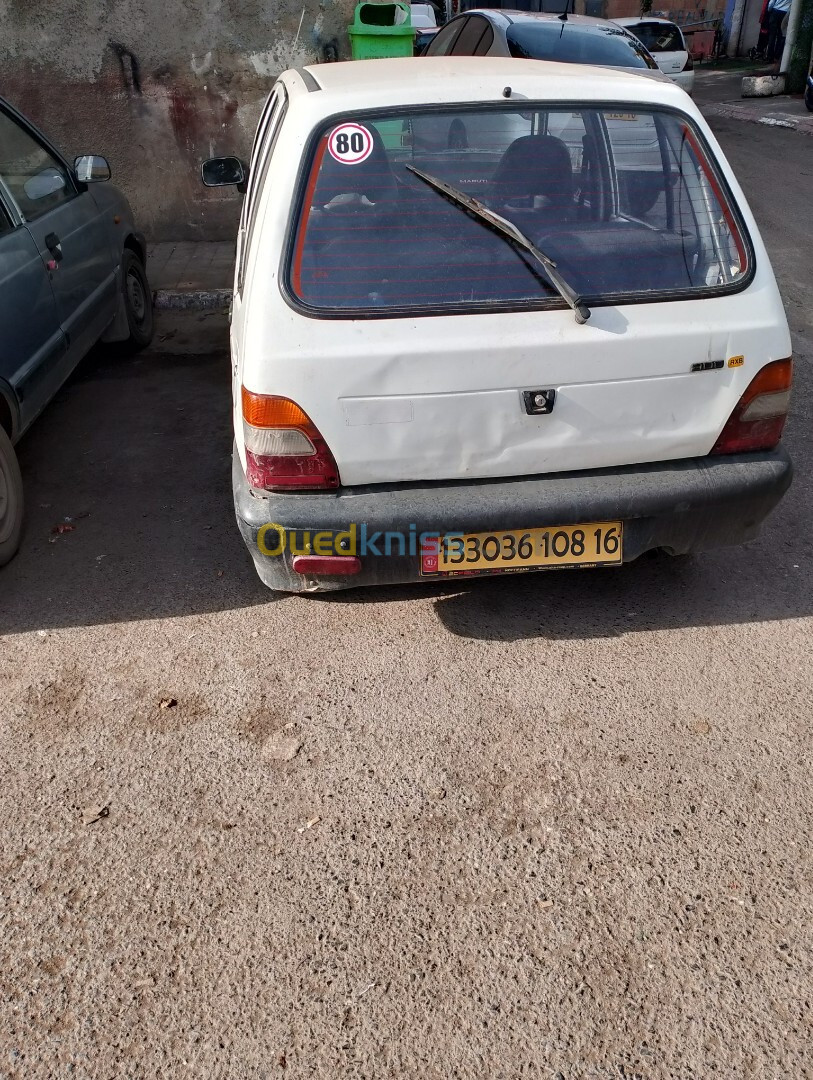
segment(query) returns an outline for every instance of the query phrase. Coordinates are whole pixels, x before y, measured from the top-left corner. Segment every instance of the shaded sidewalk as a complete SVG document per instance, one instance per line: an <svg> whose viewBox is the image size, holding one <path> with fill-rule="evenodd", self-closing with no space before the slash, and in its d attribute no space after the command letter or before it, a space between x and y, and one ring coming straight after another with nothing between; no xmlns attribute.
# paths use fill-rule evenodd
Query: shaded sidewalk
<svg viewBox="0 0 813 1080"><path fill-rule="evenodd" d="M794 130L802 134L813 135L813 114L807 110L802 95L783 95L747 98L741 97L741 83L743 76L764 73L764 64L762 68L713 69L696 72L694 97L697 105L706 116L718 116Z"/></svg>
<svg viewBox="0 0 813 1080"><path fill-rule="evenodd" d="M148 249L148 275L157 308L212 310L229 305L232 293L235 253L235 242L169 242L151 245Z"/></svg>

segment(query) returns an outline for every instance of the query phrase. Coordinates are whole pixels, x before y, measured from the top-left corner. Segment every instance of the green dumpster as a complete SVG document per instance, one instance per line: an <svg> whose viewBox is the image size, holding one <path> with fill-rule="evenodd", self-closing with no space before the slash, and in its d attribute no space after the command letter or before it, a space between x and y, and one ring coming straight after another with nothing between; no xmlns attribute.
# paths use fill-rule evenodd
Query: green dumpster
<svg viewBox="0 0 813 1080"><path fill-rule="evenodd" d="M389 3L366 2L358 4L355 9L354 22L348 27L353 60L412 56L415 30L412 26L410 5L402 0Z"/></svg>

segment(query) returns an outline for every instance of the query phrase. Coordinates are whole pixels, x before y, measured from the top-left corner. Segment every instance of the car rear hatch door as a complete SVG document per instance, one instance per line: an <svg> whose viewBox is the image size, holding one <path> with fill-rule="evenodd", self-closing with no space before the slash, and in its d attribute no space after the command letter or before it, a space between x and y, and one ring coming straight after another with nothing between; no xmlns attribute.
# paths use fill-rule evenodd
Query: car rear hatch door
<svg viewBox="0 0 813 1080"><path fill-rule="evenodd" d="M327 131L309 193L310 213L294 240L289 281L293 311L288 314L291 348L271 386L256 384L249 389L286 395L303 407L333 452L343 485L522 476L681 458L708 453L741 392L742 373L730 363L748 332L753 343L769 333L770 323L741 291L751 270L750 247L692 125L670 112L658 118L614 105L596 118L569 107L552 118L529 116L529 134L517 137L511 114L505 119L506 148L494 154L495 127L487 132L487 149L414 154L414 148L386 146L373 123L354 122ZM410 163L445 179L507 217L554 260L562 276L591 303L590 318L580 325L540 267L515 245L410 173ZM342 154L370 165L343 167ZM470 143L479 129L467 116ZM443 115L438 129L448 131L451 117Z"/></svg>
<svg viewBox="0 0 813 1080"><path fill-rule="evenodd" d="M688 51L679 51L659 53L655 54L656 61L663 72L669 75L676 74L684 70L688 57Z"/></svg>
<svg viewBox="0 0 813 1080"><path fill-rule="evenodd" d="M405 323L387 326L390 347L366 347L360 334L352 353L326 345L323 359L302 372L313 391L304 393L300 377L290 387L331 447L344 485L523 476L689 457L708 453L741 392L739 372L726 366L736 344L728 331L711 328L719 300L697 302L691 315L675 305L595 309L587 326L578 326L568 311L466 319L433 320L430 334L425 324Z"/></svg>

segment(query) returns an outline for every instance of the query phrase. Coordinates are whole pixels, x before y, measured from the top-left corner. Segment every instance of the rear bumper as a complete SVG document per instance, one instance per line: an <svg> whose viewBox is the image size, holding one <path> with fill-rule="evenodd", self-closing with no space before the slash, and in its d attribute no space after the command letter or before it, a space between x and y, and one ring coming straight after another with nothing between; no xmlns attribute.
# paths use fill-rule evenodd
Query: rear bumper
<svg viewBox="0 0 813 1080"><path fill-rule="evenodd" d="M329 591L357 586L422 580L419 534L499 531L616 520L624 522L624 562L630 562L651 549L664 549L672 554L691 553L750 541L792 482L792 463L782 446L774 451L725 457L709 457L596 471L520 478L511 480L389 485L341 489L336 493L254 496L248 487L239 458L234 454L233 479L237 522L262 580L271 588L291 592ZM310 538L321 532L336 536L356 526L356 536L402 532L406 554L397 553L401 545L393 541L390 554L377 555L357 544L362 570L354 576L306 578L292 571L293 547L301 553ZM258 532L271 522L285 530L289 541L280 555L263 555L258 545ZM264 546L279 545L276 532Z"/></svg>

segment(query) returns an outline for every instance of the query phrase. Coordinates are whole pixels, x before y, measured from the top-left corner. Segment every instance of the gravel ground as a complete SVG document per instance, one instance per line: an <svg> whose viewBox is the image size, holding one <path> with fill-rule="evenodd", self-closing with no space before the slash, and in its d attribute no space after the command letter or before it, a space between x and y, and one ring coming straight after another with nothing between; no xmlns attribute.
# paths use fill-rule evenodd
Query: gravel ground
<svg viewBox="0 0 813 1080"><path fill-rule="evenodd" d="M444 588L409 587L319 598L275 597L260 586L233 523L230 503L228 369L222 318L165 313L155 351L135 361L91 357L19 448L30 504L23 552L0 576L0 1077L401 1078L792 1078L813 1076L811 1048L811 583L810 358L813 352L809 141L793 133L720 120L715 123L761 221L788 304L800 360L789 444L799 467L794 488L756 543L690 560L645 559L620 571L525 576ZM68 516L74 531L51 533Z"/></svg>

